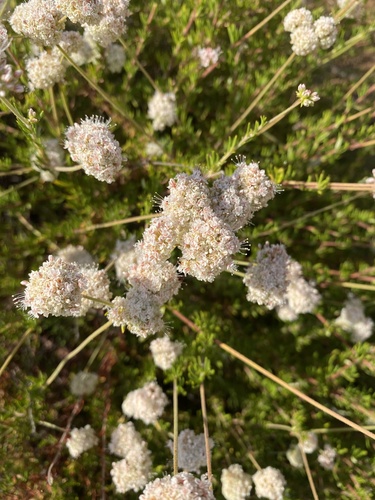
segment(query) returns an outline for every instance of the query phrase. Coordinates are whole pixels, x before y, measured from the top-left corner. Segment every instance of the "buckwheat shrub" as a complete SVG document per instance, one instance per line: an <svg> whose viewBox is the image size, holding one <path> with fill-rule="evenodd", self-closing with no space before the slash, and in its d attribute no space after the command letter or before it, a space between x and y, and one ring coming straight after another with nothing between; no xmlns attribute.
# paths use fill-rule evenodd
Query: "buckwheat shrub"
<svg viewBox="0 0 375 500"><path fill-rule="evenodd" d="M97 445L99 440L94 431L89 424L82 428L75 428L71 430L70 435L66 442L66 445L68 449L70 454L73 458L77 458L84 452L88 450Z"/></svg>
<svg viewBox="0 0 375 500"><path fill-rule="evenodd" d="M178 468L186 471L200 473L200 468L207 465L205 442L204 434L196 435L192 429L185 429L179 433L178 440ZM172 441L168 441L168 446L173 454L174 449ZM213 439L209 438L209 444L211 450L214 445Z"/></svg>
<svg viewBox="0 0 375 500"><path fill-rule="evenodd" d="M54 45L59 42L62 31L66 22L62 21L63 15L58 9L54 0L30 0L27 2L22 3L15 8L9 20L12 27L15 32L29 38L36 43L44 45Z"/></svg>
<svg viewBox="0 0 375 500"><path fill-rule="evenodd" d="M42 316L79 316L81 305L81 293L87 284L87 282L79 266L75 263L69 263L57 257L49 256L47 261L44 262L38 271L32 271L29 275L29 280L20 283L26 287L23 296L18 297L16 300L17 305L23 309L30 308L29 315L35 318Z"/></svg>
<svg viewBox="0 0 375 500"><path fill-rule="evenodd" d="M75 396L79 397L88 396L94 393L99 379L98 375L94 373L81 371L76 373L71 380L70 385L70 392Z"/></svg>
<svg viewBox="0 0 375 500"><path fill-rule="evenodd" d="M290 39L292 46L292 50L296 55L301 56L306 56L314 51L318 48L319 44L319 39L317 34L312 26L300 26L291 32Z"/></svg>
<svg viewBox="0 0 375 500"><path fill-rule="evenodd" d="M306 88L305 84L299 84L296 93L297 98L301 100L300 101L301 106L309 107L314 105L320 98L317 92L314 92Z"/></svg>
<svg viewBox="0 0 375 500"><path fill-rule="evenodd" d="M322 467L327 470L333 470L337 453L336 452L329 444L325 444L324 446L324 450L320 451L319 455L317 460L321 466Z"/></svg>
<svg viewBox="0 0 375 500"><path fill-rule="evenodd" d="M317 449L318 445L318 435L313 432L308 432L308 433L304 435L300 441L300 445L305 453L310 454L314 452Z"/></svg>
<svg viewBox="0 0 375 500"><path fill-rule="evenodd" d="M43 50L37 57L31 57L26 60L26 69L28 80L28 85L30 90L41 89L48 89L56 83L63 81L66 71L66 65L60 53L55 51L49 52Z"/></svg>
<svg viewBox="0 0 375 500"><path fill-rule="evenodd" d="M174 93L170 92L166 93L162 93L159 91L155 91L154 95L150 100L148 104L148 116L152 121L152 126L155 131L163 131L166 127L170 127L177 121L176 102L176 97Z"/></svg>
<svg viewBox="0 0 375 500"><path fill-rule="evenodd" d="M151 474L151 461L148 455L149 454L143 455L142 454L137 457L134 456L132 460L125 458L117 462L112 462L112 468L110 472L117 493L125 493L131 490L138 492L146 485L150 478Z"/></svg>
<svg viewBox="0 0 375 500"><path fill-rule="evenodd" d="M92 117L87 117L78 124L68 127L66 131L66 136L65 147L69 152L73 161L80 163L86 174L94 176L97 180L109 183L113 183L121 169L123 160L121 149L118 142L109 129L110 120L106 121L99 117L94 116Z"/></svg>
<svg viewBox="0 0 375 500"><path fill-rule="evenodd" d="M148 484L139 498L139 500L215 500L212 489L212 486L206 475L202 475L200 479L196 478L191 474L187 472L183 472L173 476L167 475L162 478L158 478Z"/></svg>
<svg viewBox="0 0 375 500"><path fill-rule="evenodd" d="M122 404L122 411L128 417L142 420L146 424L154 424L164 411L164 409L168 402L167 397L155 380L151 382L146 383L142 388L129 392Z"/></svg>
<svg viewBox="0 0 375 500"><path fill-rule="evenodd" d="M149 142L146 144L145 151L147 157L152 157L157 158L162 156L163 154L163 150L160 145L154 142Z"/></svg>
<svg viewBox="0 0 375 500"><path fill-rule="evenodd" d="M73 262L77 263L81 267L94 264L94 260L90 253L81 246L68 245L68 246L64 248L59 250L56 254L56 256L62 259L67 262Z"/></svg>
<svg viewBox="0 0 375 500"><path fill-rule="evenodd" d="M106 48L105 53L105 57L108 69L110 73L120 73L123 69L126 58L124 48L119 44L111 44Z"/></svg>
<svg viewBox="0 0 375 500"><path fill-rule="evenodd" d="M167 370L170 369L183 350L183 344L179 342L174 342L170 340L168 336L165 336L151 341L150 345L150 349L155 365L163 370Z"/></svg>
<svg viewBox="0 0 375 500"><path fill-rule="evenodd" d="M345 331L351 334L351 341L355 343L364 341L372 335L374 323L371 318L365 316L364 307L360 299L350 294L338 318L336 318L335 323Z"/></svg>
<svg viewBox="0 0 375 500"><path fill-rule="evenodd" d="M213 48L209 47L205 47L203 48L199 47L198 50L198 57L200 61L200 64L202 68L206 68L212 65L217 63L222 52L221 48L219 47Z"/></svg>
<svg viewBox="0 0 375 500"><path fill-rule="evenodd" d="M103 47L107 47L125 33L127 28L126 21L130 13L128 8L129 4L129 0L101 0L101 14L100 21L94 24L86 23L83 24L86 32L98 43Z"/></svg>
<svg viewBox="0 0 375 500"><path fill-rule="evenodd" d="M277 469L269 466L264 469L258 470L252 477L254 483L256 495L261 498L265 498L271 500L282 500L286 482L283 474Z"/></svg>
<svg viewBox="0 0 375 500"><path fill-rule="evenodd" d="M252 480L250 475L245 473L241 465L237 464L233 464L227 469L223 469L221 474L222 494L226 500L243 500L250 496L251 491L252 487Z"/></svg>
<svg viewBox="0 0 375 500"><path fill-rule="evenodd" d="M287 302L283 305L277 308L277 313L280 319L284 321L293 321L297 319L298 315L312 312L321 300L321 297L314 285L308 282L303 278L301 265L298 262L291 260L288 265L287 278L289 282L287 289L286 298Z"/></svg>
<svg viewBox="0 0 375 500"><path fill-rule="evenodd" d="M289 282L287 278L287 269L290 259L285 249L284 245L270 245L267 243L258 251L256 261L248 266L243 281L248 290L246 297L248 301L263 305L270 309L283 305L286 301L286 293Z"/></svg>
<svg viewBox="0 0 375 500"><path fill-rule="evenodd" d="M105 270L99 270L98 265L94 264L93 265L81 267L81 271L86 281L86 285L82 290L82 294L107 302L111 301L112 295L109 288L110 286L110 280ZM83 316L88 312L90 308L103 309L106 305L99 302L82 297L80 311L80 315Z"/></svg>
<svg viewBox="0 0 375 500"><path fill-rule="evenodd" d="M314 26L315 32L319 39L320 46L324 49L328 49L333 46L336 41L338 32L334 18L330 16L322 16L314 22Z"/></svg>
<svg viewBox="0 0 375 500"><path fill-rule="evenodd" d="M58 9L74 23L82 24L87 23L91 24L95 24L99 22L101 17L101 2L98 0L55 0L55 4Z"/></svg>
<svg viewBox="0 0 375 500"><path fill-rule="evenodd" d="M295 9L289 12L284 19L283 23L285 31L289 32L293 32L298 28L302 26L308 27L312 27L313 23L313 16L310 10L303 8Z"/></svg>
<svg viewBox="0 0 375 500"><path fill-rule="evenodd" d="M131 268L136 264L137 260L137 253L135 247L135 238L136 237L132 236L127 240L122 241L117 239L116 243L115 248L110 258L114 260L114 265L117 279L119 283L124 283L128 280Z"/></svg>

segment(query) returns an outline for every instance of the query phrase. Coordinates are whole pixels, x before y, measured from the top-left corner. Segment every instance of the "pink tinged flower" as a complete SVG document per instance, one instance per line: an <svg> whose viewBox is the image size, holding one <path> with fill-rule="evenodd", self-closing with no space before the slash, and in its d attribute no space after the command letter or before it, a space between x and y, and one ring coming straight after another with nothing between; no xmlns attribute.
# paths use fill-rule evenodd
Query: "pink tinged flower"
<svg viewBox="0 0 375 500"><path fill-rule="evenodd" d="M81 121L81 124L75 124L66 130L66 136L65 147L69 152L73 161L80 163L87 174L93 176L100 181L111 183L115 180L122 167L123 159L119 144L109 129L110 120L106 122L101 118L94 116Z"/></svg>
<svg viewBox="0 0 375 500"><path fill-rule="evenodd" d="M87 282L79 266L75 263L69 263L59 258L49 256L47 261L45 261L38 271L32 271L29 275L29 280L22 283L26 288L22 297L17 298L15 301L20 308L25 309L30 309L29 314L37 319L41 315L47 317L50 315L55 316L79 316L81 307L81 292L87 286Z"/></svg>
<svg viewBox="0 0 375 500"><path fill-rule="evenodd" d="M205 47L203 48L199 48L198 51L198 57L202 68L206 68L218 62L220 54L222 53L222 51L220 47L213 48L209 47Z"/></svg>
<svg viewBox="0 0 375 500"><path fill-rule="evenodd" d="M211 482L208 480L206 475L201 476L201 479L196 478L191 474L187 472L183 472L173 476L167 475L162 478L158 478L148 484L138 500L214 500L215 498L213 494Z"/></svg>
<svg viewBox="0 0 375 500"><path fill-rule="evenodd" d="M301 106L310 107L310 106L314 106L314 103L321 99L320 98L317 92L314 92L306 88L305 84L299 84L296 93L297 98L301 101L300 102Z"/></svg>

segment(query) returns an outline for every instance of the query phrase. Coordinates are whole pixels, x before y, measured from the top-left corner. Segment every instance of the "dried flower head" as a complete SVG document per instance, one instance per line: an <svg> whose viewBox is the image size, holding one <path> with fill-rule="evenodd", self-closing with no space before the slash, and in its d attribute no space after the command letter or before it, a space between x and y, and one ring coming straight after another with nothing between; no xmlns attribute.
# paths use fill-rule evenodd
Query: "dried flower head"
<svg viewBox="0 0 375 500"><path fill-rule="evenodd" d="M310 27L313 25L313 16L310 10L303 8L295 9L289 12L284 19L283 23L285 31L290 32L294 31L301 26Z"/></svg>
<svg viewBox="0 0 375 500"><path fill-rule="evenodd" d="M324 444L324 450L323 450L319 453L318 460L319 464L325 469L327 470L331 470L334 468L336 456L337 454L335 450L328 444Z"/></svg>
<svg viewBox="0 0 375 500"><path fill-rule="evenodd" d="M264 469L259 470L252 476L255 488L256 494L258 497L265 498L269 500L282 500L285 487L286 483L285 479L283 475L279 470L269 466Z"/></svg>
<svg viewBox="0 0 375 500"><path fill-rule="evenodd" d="M81 124L75 124L67 128L66 135L65 147L69 152L73 161L80 163L87 174L93 176L100 181L111 183L115 180L117 175L121 170L123 159L119 144L109 129L110 120L106 121L99 117L94 116L81 121Z"/></svg>
<svg viewBox="0 0 375 500"><path fill-rule="evenodd" d="M59 250L56 254L56 256L62 259L67 262L73 262L77 263L81 267L94 264L94 260L90 253L81 246L68 245L68 246L64 248Z"/></svg>
<svg viewBox="0 0 375 500"><path fill-rule="evenodd" d="M192 429L185 429L179 433L178 440L178 468L190 472L195 472L199 473L201 467L203 467L207 465L205 442L204 434L196 435ZM174 449L172 441L168 441L168 446L173 454ZM214 441L209 437L209 444L211 450L214 445Z"/></svg>
<svg viewBox="0 0 375 500"><path fill-rule="evenodd" d="M334 322L345 331L351 334L351 340L355 343L364 341L372 335L374 323L371 318L365 316L363 304L360 299L352 295L349 295L348 299L345 303L344 307L341 311L339 316Z"/></svg>
<svg viewBox="0 0 375 500"><path fill-rule="evenodd" d="M312 26L300 26L293 31L290 36L290 40L292 45L292 51L297 55L301 56L305 56L313 52L318 48L319 44L319 39Z"/></svg>
<svg viewBox="0 0 375 500"><path fill-rule="evenodd" d="M333 46L336 41L338 32L335 19L330 16L322 16L314 22L314 26L315 32L319 39L320 46L324 49L328 49Z"/></svg>
<svg viewBox="0 0 375 500"><path fill-rule="evenodd" d="M265 305L268 309L272 309L277 306L283 305L286 300L286 291L289 283L287 279L287 269L290 259L285 249L284 245L270 245L266 243L263 249L259 249L255 263L248 266L243 282L248 289L247 300L251 302L255 302L260 305Z"/></svg>
<svg viewBox="0 0 375 500"><path fill-rule="evenodd" d="M65 23L61 21L63 17L62 13L58 9L54 0L30 0L17 6L13 12L9 20L12 27L15 32L29 38L36 43L44 45L53 45L58 43Z"/></svg>
<svg viewBox="0 0 375 500"><path fill-rule="evenodd" d="M301 101L300 102L301 107L303 106L308 107L313 106L316 101L320 100L318 93L307 89L306 88L305 84L299 84L296 93L297 98Z"/></svg>
<svg viewBox="0 0 375 500"><path fill-rule="evenodd" d="M179 342L173 342L166 336L153 340L150 344L150 349L155 365L163 370L167 370L171 368L178 357L181 353L183 348L183 344Z"/></svg>
<svg viewBox="0 0 375 500"><path fill-rule="evenodd" d="M105 57L108 69L110 73L120 73L123 69L126 58L124 48L119 44L111 44L106 48L105 53Z"/></svg>
<svg viewBox="0 0 375 500"><path fill-rule="evenodd" d="M99 440L94 431L89 424L82 428L75 428L71 430L70 434L70 438L67 439L66 445L68 449L70 454L73 458L77 458L84 452L97 445Z"/></svg>
<svg viewBox="0 0 375 500"><path fill-rule="evenodd" d="M201 476L201 479L196 478L191 474L187 472L183 472L173 476L167 475L162 478L158 478L148 484L138 500L214 500L214 496L212 490L212 486L205 475Z"/></svg>
<svg viewBox="0 0 375 500"><path fill-rule="evenodd" d="M163 131L166 127L170 127L177 121L176 104L176 98L175 94L171 92L167 93L162 93L157 90L151 99L148 104L148 116L152 121L152 126L155 131Z"/></svg>
<svg viewBox="0 0 375 500"><path fill-rule="evenodd" d="M250 495L252 487L252 479L250 475L245 473L241 465L237 464L233 464L227 469L223 469L221 474L222 492L225 500L244 500Z"/></svg>
<svg viewBox="0 0 375 500"><path fill-rule="evenodd" d="M73 395L78 397L87 396L93 394L95 391L99 378L97 374L88 372L81 371L74 375L70 383L70 390Z"/></svg>
<svg viewBox="0 0 375 500"><path fill-rule="evenodd" d="M203 68L207 68L212 65L217 63L219 59L219 57L222 52L221 48L219 47L213 48L209 47L205 47L203 48L199 47L198 50L198 55L200 62L201 67Z"/></svg>
<svg viewBox="0 0 375 500"><path fill-rule="evenodd" d="M29 275L29 280L21 282L26 288L23 296L15 300L18 306L24 309L30 308L29 314L37 319L41 315L46 317L50 315L55 316L79 316L81 304L81 292L87 284L79 266L75 263L68 263L59 258L49 256L47 261L42 264L38 271L32 271Z"/></svg>
<svg viewBox="0 0 375 500"><path fill-rule="evenodd" d="M126 416L141 420L146 424L154 424L164 411L164 409L168 402L167 397L155 380L144 385L142 388L129 392L122 404L122 411Z"/></svg>

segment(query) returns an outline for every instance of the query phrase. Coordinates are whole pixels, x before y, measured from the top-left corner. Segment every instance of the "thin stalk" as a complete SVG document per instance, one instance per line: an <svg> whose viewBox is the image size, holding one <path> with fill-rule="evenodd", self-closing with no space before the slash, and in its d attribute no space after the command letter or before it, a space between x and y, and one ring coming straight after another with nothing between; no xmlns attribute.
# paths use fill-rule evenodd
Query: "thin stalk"
<svg viewBox="0 0 375 500"><path fill-rule="evenodd" d="M74 165L76 166L67 167L65 166L53 167L55 171L60 172L73 172L81 170L83 167L80 165Z"/></svg>
<svg viewBox="0 0 375 500"><path fill-rule="evenodd" d="M299 448L302 458L303 463L309 483L310 487L313 497L314 500L319 500L319 498L317 492L309 465L308 460L306 456L306 454L301 444L298 444Z"/></svg>
<svg viewBox="0 0 375 500"><path fill-rule="evenodd" d="M0 377L1 377L5 370L12 360L22 345L33 330L33 328L28 328L24 333L13 349L7 357L2 365L0 369Z"/></svg>
<svg viewBox="0 0 375 500"><path fill-rule="evenodd" d="M247 275L246 274L242 272L238 271L228 271L231 275L235 275L240 277L243 278ZM248 263L247 265L249 265Z"/></svg>
<svg viewBox="0 0 375 500"><path fill-rule="evenodd" d="M358 289L362 290L375 291L375 287L374 285L370 285L357 283L345 282L341 282L343 283L337 283L341 286L347 288Z"/></svg>
<svg viewBox="0 0 375 500"><path fill-rule="evenodd" d="M82 298L88 299L88 300L96 302L99 304L106 305L104 306L112 307L112 306L111 302L107 301L106 301L83 293L81 294Z"/></svg>
<svg viewBox="0 0 375 500"><path fill-rule="evenodd" d="M178 475L178 389L177 380L175 377L173 380L173 465L174 475Z"/></svg>
<svg viewBox="0 0 375 500"><path fill-rule="evenodd" d="M50 102L51 106L53 120L55 124L56 130L59 131L59 120L57 112L56 103L53 88L53 86L52 85L49 89Z"/></svg>
<svg viewBox="0 0 375 500"><path fill-rule="evenodd" d="M242 266L250 266L251 264L251 263L243 261L237 260L232 261L234 262L234 264Z"/></svg>
<svg viewBox="0 0 375 500"><path fill-rule="evenodd" d="M5 105L7 109L13 113L24 125L28 130L30 128L30 124L28 121L9 100L5 97L0 97L0 101Z"/></svg>
<svg viewBox="0 0 375 500"><path fill-rule="evenodd" d="M138 68L143 74L147 79L155 91L160 91L159 87L157 85L150 75L140 62L137 56L135 55L133 59L134 62ZM123 47L126 52L127 48L127 47L124 40L122 38L118 38L120 43Z"/></svg>
<svg viewBox="0 0 375 500"><path fill-rule="evenodd" d="M351 87L343 97L342 100L346 101L357 89L375 70L375 63L355 84Z"/></svg>
<svg viewBox="0 0 375 500"><path fill-rule="evenodd" d="M98 344L91 355L85 367L85 372L88 372L93 363L98 355L106 340L108 335L108 331L100 340Z"/></svg>
<svg viewBox="0 0 375 500"><path fill-rule="evenodd" d="M68 122L70 126L74 126L74 122L70 112L68 104L66 98L65 94L63 91L62 87L60 85L59 89L59 92L62 103Z"/></svg>
<svg viewBox="0 0 375 500"><path fill-rule="evenodd" d="M335 191L349 191L366 192L370 192L375 190L375 185L370 183L341 183L333 182L325 185L324 188L329 189ZM282 187L289 187L293 188L300 189L321 190L322 188L320 184L316 182L295 181L291 180L289 181L287 180L282 182Z"/></svg>
<svg viewBox="0 0 375 500"><path fill-rule="evenodd" d="M93 340L112 325L112 321L108 321L103 325L87 337L77 348L72 351L62 360L54 371L46 381L46 386L48 386L53 382L64 367L68 362L70 360L76 356L80 352Z"/></svg>
<svg viewBox="0 0 375 500"><path fill-rule="evenodd" d="M295 58L295 53L292 53L282 66L280 67L271 79L259 93L244 112L241 115L231 127L229 132L232 133L243 121L259 102L268 91L281 75L285 70L293 61Z"/></svg>
<svg viewBox="0 0 375 500"><path fill-rule="evenodd" d="M325 57L322 61L322 64L326 64L331 61L342 55L353 47L358 43L363 40L367 38L373 30L369 30L369 32L364 32L357 35L346 41L344 45L338 49L332 51L329 56Z"/></svg>
<svg viewBox="0 0 375 500"><path fill-rule="evenodd" d="M0 198L20 189L37 181L38 181L39 177L37 176L36 176L21 182L16 185L11 187L4 191L0 192Z"/></svg>
<svg viewBox="0 0 375 500"><path fill-rule="evenodd" d="M207 415L206 403L205 394L204 384L202 382L200 385L200 394L201 404L203 423L205 443L206 456L207 464L207 472L208 480L212 483L212 477L211 456L209 438L208 424Z"/></svg>
<svg viewBox="0 0 375 500"><path fill-rule="evenodd" d="M341 433L346 432L358 432L358 430L350 427L337 427L333 428L316 428L310 429L312 433L319 434ZM271 423L266 423L264 427L271 429L280 430L288 432L292 435L296 435L294 432L292 427L287 425ZM361 427L368 430L375 430L375 425L371 425L365 426L365 425Z"/></svg>
<svg viewBox="0 0 375 500"><path fill-rule="evenodd" d="M59 250L59 247L53 242L44 236L40 231L33 227L31 223L21 214L21 213L17 212L16 213L17 218L21 224L35 236L38 238L47 242L50 248L53 252Z"/></svg>
<svg viewBox="0 0 375 500"><path fill-rule="evenodd" d="M370 140L372 141L368 141L357 143L352 144L349 148L351 150L353 150L358 149L375 145L375 140Z"/></svg>
<svg viewBox="0 0 375 500"><path fill-rule="evenodd" d="M74 68L89 84L94 90L96 90L101 97L112 106L112 108L118 112L122 117L130 123L140 132L149 139L153 139L135 120L128 116L124 110L114 101L110 95L109 95L96 84L71 58L58 44L57 46L60 51L61 51L64 56Z"/></svg>
<svg viewBox="0 0 375 500"><path fill-rule="evenodd" d="M242 43L253 35L260 29L270 20L281 11L284 7L288 5L292 0L287 0L284 2L259 23L254 27L239 40L238 41L234 43L234 47L236 47L242 44Z"/></svg>
<svg viewBox="0 0 375 500"><path fill-rule="evenodd" d="M118 225L126 224L134 222L139 222L145 220L149 220L161 216L161 214L150 214L148 215L140 216L136 216L120 220L113 221L105 223L98 224L86 227L86 228L74 230L76 234L85 233L93 230L111 227Z"/></svg>
<svg viewBox="0 0 375 500"><path fill-rule="evenodd" d="M36 425L38 425L55 430L62 432L66 431L65 430L65 429L58 426L49 422L40 420L41 421L35 421Z"/></svg>
<svg viewBox="0 0 375 500"><path fill-rule="evenodd" d="M375 434L371 432L359 425L334 411L311 398L273 374L264 368L240 353L226 344L215 338L215 343L222 349L271 380L282 387L319 410L349 426L368 437L375 440Z"/></svg>

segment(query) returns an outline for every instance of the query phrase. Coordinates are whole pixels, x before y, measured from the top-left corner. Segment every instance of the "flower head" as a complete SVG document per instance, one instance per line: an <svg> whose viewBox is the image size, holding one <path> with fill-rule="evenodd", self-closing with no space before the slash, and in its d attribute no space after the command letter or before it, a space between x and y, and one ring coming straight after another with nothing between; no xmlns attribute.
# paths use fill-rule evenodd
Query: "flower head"
<svg viewBox="0 0 375 500"><path fill-rule="evenodd" d="M325 469L327 470L331 470L334 468L336 456L337 454L335 450L328 444L324 444L324 450L323 450L319 453L318 460L319 464Z"/></svg>
<svg viewBox="0 0 375 500"><path fill-rule="evenodd" d="M318 101L320 98L317 92L314 92L310 90L306 89L306 88L305 84L299 84L296 93L297 98L301 101L300 102L301 107L303 106L307 107L314 106L314 103Z"/></svg>
<svg viewBox="0 0 375 500"><path fill-rule="evenodd" d="M212 490L212 486L205 475L201 476L201 479L196 478L191 474L187 472L183 472L173 476L167 475L162 478L158 478L147 484L145 489L138 500L214 500L214 496Z"/></svg>
<svg viewBox="0 0 375 500"><path fill-rule="evenodd" d="M66 445L68 449L70 454L73 458L77 458L84 452L97 445L99 440L94 431L89 424L82 428L75 428L71 430L70 434L70 438L67 439Z"/></svg>
<svg viewBox="0 0 375 500"><path fill-rule="evenodd" d="M173 342L166 336L153 340L150 344L150 349L155 365L163 370L167 370L171 368L178 357L181 353L183 348L183 344L179 342Z"/></svg>
<svg viewBox="0 0 375 500"><path fill-rule="evenodd" d="M301 56L305 56L313 52L318 48L319 44L319 39L313 27L311 26L300 26L291 32L290 39L292 46L292 50L296 55Z"/></svg>
<svg viewBox="0 0 375 500"><path fill-rule="evenodd" d="M75 124L66 130L66 136L65 147L69 152L73 161L80 163L87 174L93 176L100 181L112 183L121 169L123 160L121 149L118 142L109 129L110 120L106 122L101 118L94 116L81 121L81 124Z"/></svg>
<svg viewBox="0 0 375 500"><path fill-rule="evenodd" d="M244 472L242 466L238 464L233 464L227 469L223 469L221 474L222 492L225 500L244 500L250 495L252 487L252 480L250 475Z"/></svg>
<svg viewBox="0 0 375 500"><path fill-rule="evenodd" d="M57 257L62 259L67 262L74 262L81 266L91 265L95 263L90 253L81 246L68 245L68 246L59 250L56 254Z"/></svg>
<svg viewBox="0 0 375 500"><path fill-rule="evenodd" d="M345 331L351 333L351 340L355 343L364 341L372 335L374 323L372 319L364 315L364 307L360 299L350 294L349 297L340 313L339 317L334 322Z"/></svg>
<svg viewBox="0 0 375 500"><path fill-rule="evenodd" d="M335 19L330 16L322 16L314 22L314 26L315 32L318 37L321 48L327 49L333 46L337 38L338 31L336 25Z"/></svg>
<svg viewBox="0 0 375 500"><path fill-rule="evenodd" d="M222 53L222 51L220 47L213 48L209 47L205 47L203 48L199 47L198 50L198 55L200 62L200 64L202 68L206 68L218 62L220 54Z"/></svg>
<svg viewBox="0 0 375 500"><path fill-rule="evenodd" d="M313 16L310 10L303 8L295 9L289 12L284 19L283 23L285 31L292 32L301 26L310 27L313 25Z"/></svg>
<svg viewBox="0 0 375 500"><path fill-rule="evenodd" d="M124 48L119 44L111 44L106 48L105 53L105 57L107 64L108 69L110 73L120 73L123 69L126 58Z"/></svg>
<svg viewBox="0 0 375 500"><path fill-rule="evenodd" d="M99 270L97 265L93 264L93 265L81 267L81 271L86 281L86 285L82 291L83 294L108 303L112 297L109 287L110 285L110 281L106 271L104 270ZM104 305L97 301L91 300L83 297L81 301L80 315L83 316L92 308L103 309Z"/></svg>
<svg viewBox="0 0 375 500"><path fill-rule="evenodd" d="M122 404L122 411L126 416L141 420L146 424L154 424L164 411L164 409L168 402L167 397L155 380L144 385L142 388L129 392Z"/></svg>
<svg viewBox="0 0 375 500"><path fill-rule="evenodd" d="M163 93L156 91L154 95L151 99L148 104L148 116L152 121L152 126L155 131L163 131L166 127L170 127L177 121L176 104L176 98L175 94L171 92L167 93Z"/></svg>
<svg viewBox="0 0 375 500"><path fill-rule="evenodd" d="M190 472L195 472L199 473L201 467L205 467L207 463L204 433L202 434L196 435L192 429L185 429L179 433L178 440L178 468ZM169 440L168 445L173 454L173 442ZM213 441L210 437L209 441L210 449L212 449L214 445Z"/></svg>
<svg viewBox="0 0 375 500"><path fill-rule="evenodd" d="M285 479L283 475L279 470L269 466L264 469L259 470L252 476L255 487L256 495L259 497L265 498L269 500L282 500L285 487L286 483Z"/></svg>
<svg viewBox="0 0 375 500"><path fill-rule="evenodd" d="M87 22L83 24L86 33L88 33L92 38L94 40L102 46L107 47L115 41L126 32L126 20L130 13L129 10L129 0L101 0L101 14L99 22L92 24Z"/></svg>
<svg viewBox="0 0 375 500"><path fill-rule="evenodd" d="M93 394L95 391L98 381L98 375L94 373L86 372L81 371L74 375L70 383L70 390L73 395L80 397Z"/></svg>

